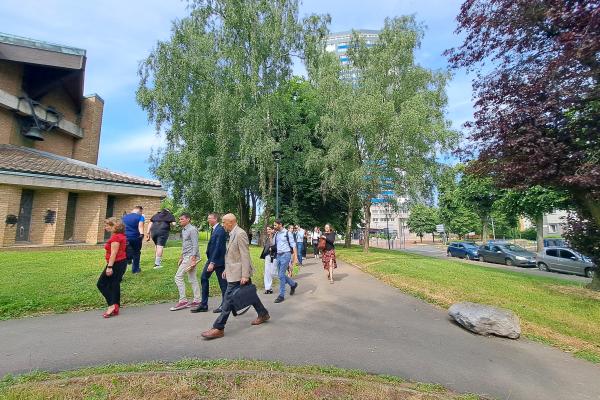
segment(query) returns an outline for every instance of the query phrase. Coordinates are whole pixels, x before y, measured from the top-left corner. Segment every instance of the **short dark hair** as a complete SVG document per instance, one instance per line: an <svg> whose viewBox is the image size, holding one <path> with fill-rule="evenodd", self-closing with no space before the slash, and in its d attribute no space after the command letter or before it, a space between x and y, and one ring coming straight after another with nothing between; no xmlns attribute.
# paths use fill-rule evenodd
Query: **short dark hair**
<svg viewBox="0 0 600 400"><path fill-rule="evenodd" d="M207 215L210 217L212 217L218 220L220 219L220 217L219 213L215 212L212 212Z"/></svg>
<svg viewBox="0 0 600 400"><path fill-rule="evenodd" d="M191 216L188 212L184 212L180 214L180 217L185 217L183 218L190 219L191 221Z"/></svg>
<svg viewBox="0 0 600 400"><path fill-rule="evenodd" d="M139 209L141 211L143 210L143 206L139 205L138 205L133 208L135 209Z"/></svg>
<svg viewBox="0 0 600 400"><path fill-rule="evenodd" d="M274 222L274 223L279 225L283 225L283 224L282 220L278 219L277 218Z"/></svg>

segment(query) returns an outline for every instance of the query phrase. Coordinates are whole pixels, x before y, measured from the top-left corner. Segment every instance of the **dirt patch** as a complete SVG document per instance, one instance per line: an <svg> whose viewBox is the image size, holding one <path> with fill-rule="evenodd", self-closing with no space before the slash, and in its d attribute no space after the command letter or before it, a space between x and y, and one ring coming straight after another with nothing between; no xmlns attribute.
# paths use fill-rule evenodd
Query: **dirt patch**
<svg viewBox="0 0 600 400"><path fill-rule="evenodd" d="M7 399L118 399L129 400L148 399L152 400L219 399L347 399L382 400L386 399L409 400L479 399L475 395L467 397L442 389L435 393L428 390L422 390L422 385L416 383L398 382L389 382L382 378L366 376L352 379L333 376L329 374L315 375L268 371L193 370L191 371L108 374L16 384L0 391L0 397Z"/></svg>

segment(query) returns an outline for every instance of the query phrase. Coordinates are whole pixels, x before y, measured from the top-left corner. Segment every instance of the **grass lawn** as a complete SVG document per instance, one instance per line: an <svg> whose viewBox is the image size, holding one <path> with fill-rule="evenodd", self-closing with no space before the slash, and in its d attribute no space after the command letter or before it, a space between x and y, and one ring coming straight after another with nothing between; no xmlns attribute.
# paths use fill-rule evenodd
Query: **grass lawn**
<svg viewBox="0 0 600 400"><path fill-rule="evenodd" d="M0 397L8 400L57 399L98 399L115 398L138 399L216 399L226 398L259 400L264 399L347 399L382 400L386 399L421 400L429 399L448 400L473 400L481 398L470 394L456 394L438 385L408 382L396 377L367 374L361 371L309 366L293 367L274 362L240 361L213 361L183 360L175 363L158 362L130 365L110 365L54 374L34 373L16 377L7 377L0 381Z"/></svg>
<svg viewBox="0 0 600 400"><path fill-rule="evenodd" d="M0 268L2 275L0 282L0 320L8 319L47 313L58 313L75 310L98 309L106 305L96 286L97 279L105 264L104 257L104 249L93 250L11 251L0 252ZM164 251L162 269L153 270L154 260L154 246L145 247L142 252L142 274L132 275L129 268L122 283L122 303L126 306L136 304L176 301L178 296L177 288L174 281L181 244L174 240ZM251 252L256 270L252 281L260 287L263 282L263 260L259 260L260 248L252 246ZM220 294L215 275L211 279L211 295ZM200 250L202 258L198 268L203 267L206 259L204 254L206 241L202 241ZM188 296L191 296L191 287L187 284Z"/></svg>
<svg viewBox="0 0 600 400"><path fill-rule="evenodd" d="M355 265L385 282L407 293L445 308L457 302L468 301L498 306L512 310L520 317L523 332L526 337L554 345L579 357L596 363L600 363L600 293L585 289L581 283L529 275L503 270L498 270L451 260L447 260L374 248L368 253L363 253L361 248L354 248L336 250L340 258Z"/></svg>

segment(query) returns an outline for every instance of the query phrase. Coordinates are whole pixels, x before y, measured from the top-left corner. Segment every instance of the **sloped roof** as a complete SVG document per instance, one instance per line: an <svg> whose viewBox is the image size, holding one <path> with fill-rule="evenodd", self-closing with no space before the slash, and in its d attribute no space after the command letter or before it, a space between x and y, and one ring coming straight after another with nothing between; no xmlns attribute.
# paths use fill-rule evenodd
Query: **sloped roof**
<svg viewBox="0 0 600 400"><path fill-rule="evenodd" d="M101 168L95 165L42 151L25 147L5 144L0 144L0 173L3 171L10 171L47 176L75 178L98 182L109 182L131 185L136 185L141 187L162 189L162 185L159 181L151 180Z"/></svg>

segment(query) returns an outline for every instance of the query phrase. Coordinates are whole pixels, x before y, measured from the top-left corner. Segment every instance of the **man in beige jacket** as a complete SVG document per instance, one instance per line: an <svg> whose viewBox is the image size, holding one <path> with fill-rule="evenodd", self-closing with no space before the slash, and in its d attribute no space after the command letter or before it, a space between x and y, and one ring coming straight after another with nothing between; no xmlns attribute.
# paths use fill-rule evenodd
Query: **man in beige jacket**
<svg viewBox="0 0 600 400"><path fill-rule="evenodd" d="M231 214L226 214L222 219L223 228L230 234L225 257L225 271L222 276L228 281L222 307L222 312L214 323L213 328L202 333L202 337L209 339L223 338L225 325L231 312L231 298L233 291L241 285L245 285L251 283L251 278L253 271L249 250L249 244L248 237L245 231L238 226L235 215ZM257 302L253 305L258 315L257 319L253 320L251 325L259 325L271 319L269 314L257 296Z"/></svg>

